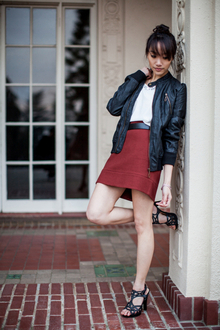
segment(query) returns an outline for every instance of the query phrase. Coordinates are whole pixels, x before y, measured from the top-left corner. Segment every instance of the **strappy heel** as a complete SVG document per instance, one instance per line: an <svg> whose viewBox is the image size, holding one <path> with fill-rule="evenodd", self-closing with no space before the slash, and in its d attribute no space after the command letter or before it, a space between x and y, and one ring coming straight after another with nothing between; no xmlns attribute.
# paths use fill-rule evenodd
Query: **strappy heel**
<svg viewBox="0 0 220 330"><path fill-rule="evenodd" d="M165 224L169 227L171 226L175 226L176 228L175 230L179 229L178 228L178 219L176 214L174 213L162 211L157 205L155 201L154 204L157 210L157 212L156 214L152 213L152 218L153 224ZM163 223L159 222L159 214L166 216L167 220L167 221Z"/></svg>
<svg viewBox="0 0 220 330"><path fill-rule="evenodd" d="M130 313L130 315L123 315L121 316L128 317L135 317L140 315L142 311L142 305L145 311L146 309L147 311L147 301L149 294L150 291L149 288L148 289L145 283L145 287L143 291L140 291L132 290L130 300L127 304L124 309L128 310ZM133 304L133 300L138 297L142 297L143 299L143 301L141 305L135 305ZM148 290L147 294L145 294L147 288Z"/></svg>

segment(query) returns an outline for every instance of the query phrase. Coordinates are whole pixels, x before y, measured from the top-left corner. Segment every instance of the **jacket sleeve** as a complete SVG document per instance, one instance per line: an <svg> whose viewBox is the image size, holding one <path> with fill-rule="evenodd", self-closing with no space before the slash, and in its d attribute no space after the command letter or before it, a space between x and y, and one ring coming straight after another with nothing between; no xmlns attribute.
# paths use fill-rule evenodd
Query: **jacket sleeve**
<svg viewBox="0 0 220 330"><path fill-rule="evenodd" d="M177 92L176 99L175 101L171 119L170 120L167 127L164 129L163 134L163 145L164 153L162 161L162 165L169 164L174 166L175 163L178 150L178 143L180 136L179 134L182 126L183 126L186 112L186 95L187 97L186 89L186 85L182 83L180 88Z"/></svg>
<svg viewBox="0 0 220 330"><path fill-rule="evenodd" d="M115 93L113 97L108 101L107 107L108 111L114 116L120 116L121 114L122 109L127 100L132 94L138 86L141 81L146 80L146 75L140 70L138 70L138 71L130 75L125 78L125 82L121 85Z"/></svg>

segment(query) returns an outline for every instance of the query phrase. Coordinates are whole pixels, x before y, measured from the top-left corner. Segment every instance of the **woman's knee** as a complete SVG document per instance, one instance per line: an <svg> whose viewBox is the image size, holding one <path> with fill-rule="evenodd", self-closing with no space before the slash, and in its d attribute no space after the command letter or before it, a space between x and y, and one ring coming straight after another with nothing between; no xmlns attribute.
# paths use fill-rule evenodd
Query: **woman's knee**
<svg viewBox="0 0 220 330"><path fill-rule="evenodd" d="M135 228L138 235L139 235L143 234L146 230L149 231L149 230L153 230L152 223L152 219L149 219L146 217L136 215L135 218Z"/></svg>
<svg viewBox="0 0 220 330"><path fill-rule="evenodd" d="M87 219L91 222L97 224L104 224L104 217L100 211L99 211L95 208L88 206L86 213Z"/></svg>

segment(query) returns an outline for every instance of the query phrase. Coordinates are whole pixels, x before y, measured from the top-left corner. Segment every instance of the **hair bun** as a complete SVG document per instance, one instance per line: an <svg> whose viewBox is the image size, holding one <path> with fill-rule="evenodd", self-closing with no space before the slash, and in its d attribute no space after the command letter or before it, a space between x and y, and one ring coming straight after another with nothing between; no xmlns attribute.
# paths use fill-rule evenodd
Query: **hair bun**
<svg viewBox="0 0 220 330"><path fill-rule="evenodd" d="M159 25L157 25L153 30L154 33L161 33L170 34L169 27L163 24Z"/></svg>

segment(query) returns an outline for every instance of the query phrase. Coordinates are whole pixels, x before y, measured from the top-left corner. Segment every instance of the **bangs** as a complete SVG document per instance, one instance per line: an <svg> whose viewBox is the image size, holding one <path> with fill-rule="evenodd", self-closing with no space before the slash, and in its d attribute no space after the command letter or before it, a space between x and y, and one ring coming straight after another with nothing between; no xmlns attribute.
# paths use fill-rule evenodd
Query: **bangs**
<svg viewBox="0 0 220 330"><path fill-rule="evenodd" d="M172 41L170 37L165 35L157 35L157 37L153 38L150 40L148 42L146 50L146 54L150 53L148 52L152 52L156 55L162 56L166 56L167 57L169 61L173 59L175 55L176 49L174 49L174 46Z"/></svg>

